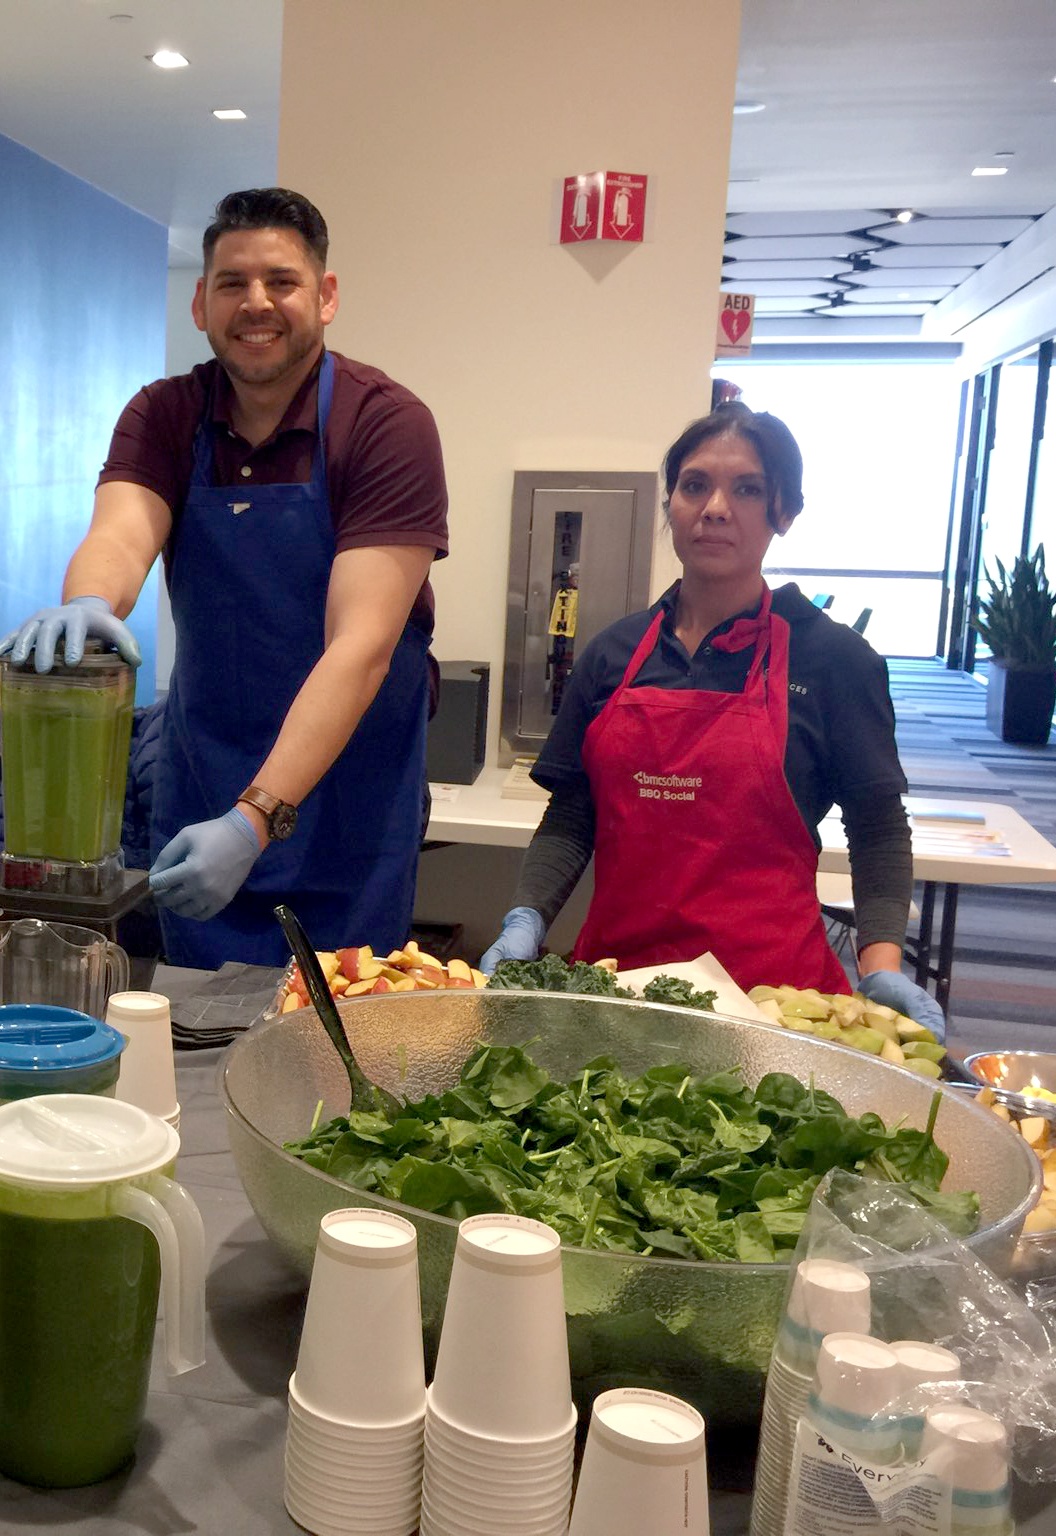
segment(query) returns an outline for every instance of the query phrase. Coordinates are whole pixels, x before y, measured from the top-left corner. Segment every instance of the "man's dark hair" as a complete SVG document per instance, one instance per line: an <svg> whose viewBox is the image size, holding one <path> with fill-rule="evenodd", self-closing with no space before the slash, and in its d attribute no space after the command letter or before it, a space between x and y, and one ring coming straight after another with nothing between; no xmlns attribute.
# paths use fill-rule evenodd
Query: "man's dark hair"
<svg viewBox="0 0 1056 1536"><path fill-rule="evenodd" d="M772 527L777 527L774 515L775 501L779 496L781 513L791 520L801 511L803 504L802 481L803 466L801 453L793 435L784 422L769 413L753 411L740 401L729 401L721 404L707 416L692 422L669 448L664 460L665 510L677 481L683 460L710 438L730 434L742 437L754 447L766 479L768 495L767 515Z"/></svg>
<svg viewBox="0 0 1056 1536"><path fill-rule="evenodd" d="M299 235L309 251L325 270L328 251L328 230L322 215L308 199L298 193L285 188L274 187L240 191L227 194L216 206L214 220L204 232L203 241L204 266L209 267L215 245L222 234L238 230L289 229Z"/></svg>

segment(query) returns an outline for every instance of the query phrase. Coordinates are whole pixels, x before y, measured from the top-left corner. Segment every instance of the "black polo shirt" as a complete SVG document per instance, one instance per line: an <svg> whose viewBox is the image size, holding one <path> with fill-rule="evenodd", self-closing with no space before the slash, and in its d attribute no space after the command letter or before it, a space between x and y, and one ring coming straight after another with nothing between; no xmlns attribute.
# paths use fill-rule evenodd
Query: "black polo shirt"
<svg viewBox="0 0 1056 1536"><path fill-rule="evenodd" d="M907 785L897 754L886 663L861 636L811 604L792 583L773 592L772 609L789 623L789 724L784 773L804 821L812 835L830 807L906 793ZM658 644L642 666L633 686L742 692L752 660L752 647L732 653L714 649L710 641L734 622L732 618L705 637L692 657L673 631L678 582L648 610L621 619L593 639L576 661L552 730L531 776L549 790L583 779L582 746L586 730L618 686L637 647L658 610L664 614Z"/></svg>

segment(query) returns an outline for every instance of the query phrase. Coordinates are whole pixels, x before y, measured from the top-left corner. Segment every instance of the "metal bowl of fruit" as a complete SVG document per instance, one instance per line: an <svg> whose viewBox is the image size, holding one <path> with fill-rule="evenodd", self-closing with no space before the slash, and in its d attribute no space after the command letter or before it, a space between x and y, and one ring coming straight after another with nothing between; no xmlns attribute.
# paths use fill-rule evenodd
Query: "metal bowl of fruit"
<svg viewBox="0 0 1056 1536"><path fill-rule="evenodd" d="M1007 1269L1026 1214L1035 1202L1042 1178L1030 1149L992 1114L931 1081L839 1044L719 1015L619 998L471 989L365 996L337 1006L363 1072L374 1082L410 1101L454 1091L464 1065L483 1041L498 1047L527 1046L534 1062L561 1083L578 1078L597 1056L610 1055L629 1076L676 1063L701 1076L738 1071L752 1090L770 1073L783 1073L833 1095L853 1117L872 1111L886 1122L924 1129L938 1091L937 1142L951 1159L942 1188L978 1192L981 1223L969 1243L996 1270ZM784 1300L788 1262L713 1262L572 1246L565 1247L564 1275L574 1382L581 1405L610 1385L652 1385L691 1399L715 1422L728 1425L758 1422L763 1379ZM330 1209L361 1204L399 1211L418 1229L423 1318L428 1351L436 1349L458 1222L350 1185L286 1151L283 1144L304 1139L312 1125L349 1113L349 1079L313 1008L302 1008L255 1026L233 1044L223 1060L221 1087L236 1164L251 1204L268 1235L307 1280L321 1216Z"/></svg>
<svg viewBox="0 0 1056 1536"><path fill-rule="evenodd" d="M985 1080L974 1099L1017 1132L1039 1161L1044 1183L1037 1204L1026 1216L1023 1232L1013 1258L1012 1276L1022 1283L1056 1276L1056 1093L1041 1086L1040 1079L1044 1075L1052 1081L1056 1058L1042 1053L989 1053L966 1057L966 1063L977 1076L994 1074L994 1086ZM1004 1087L1007 1080L1019 1081L1022 1091Z"/></svg>
<svg viewBox="0 0 1056 1536"><path fill-rule="evenodd" d="M973 1053L965 1057L965 1065L982 1086L1000 1090L1007 1103L1012 1095L1022 1101L1022 1107L1028 1109L1031 1104L1048 1104L1056 1109L1056 1053L1020 1051L986 1051Z"/></svg>

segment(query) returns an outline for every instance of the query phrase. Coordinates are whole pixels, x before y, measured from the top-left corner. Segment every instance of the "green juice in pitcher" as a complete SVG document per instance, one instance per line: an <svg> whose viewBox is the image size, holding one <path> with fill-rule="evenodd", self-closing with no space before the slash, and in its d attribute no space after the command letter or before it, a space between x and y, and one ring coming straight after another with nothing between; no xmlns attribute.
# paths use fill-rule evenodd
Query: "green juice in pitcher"
<svg viewBox="0 0 1056 1536"><path fill-rule="evenodd" d="M0 721L2 740L6 853L15 857L85 863L96 863L119 848L134 699L134 670L113 653L88 650L77 667L67 667L58 658L52 671L44 674L11 665L6 658L0 665Z"/></svg>
<svg viewBox="0 0 1056 1536"><path fill-rule="evenodd" d="M28 1214L33 1202L22 1193L23 1215L0 1204L0 1468L6 1476L40 1487L72 1487L91 1483L111 1475L132 1459L147 1394L160 1280L159 1250L154 1237L144 1227L121 1217L66 1219Z"/></svg>

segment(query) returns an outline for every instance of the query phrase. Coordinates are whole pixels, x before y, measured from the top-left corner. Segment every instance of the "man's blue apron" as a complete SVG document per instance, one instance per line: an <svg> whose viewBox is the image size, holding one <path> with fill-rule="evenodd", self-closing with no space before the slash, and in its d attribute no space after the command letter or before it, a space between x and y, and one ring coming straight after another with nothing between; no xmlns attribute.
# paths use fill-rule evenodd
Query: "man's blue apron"
<svg viewBox="0 0 1056 1536"><path fill-rule="evenodd" d="M183 826L223 815L250 784L273 745L290 704L324 649L325 604L335 545L326 480L324 438L333 388L333 359L325 353L319 377L317 433L310 481L303 484L213 486L213 426L204 416L196 434L194 467L186 503L175 525L168 576L177 640L154 795L151 857ZM278 901L290 903L317 949L368 943L381 954L401 945L409 934L422 823L427 695L427 636L408 622L394 653L388 674L345 751L301 805L294 837L266 849L232 903L208 923L160 912L166 957L170 963L214 968L228 960L279 965L289 952L272 910Z"/></svg>

